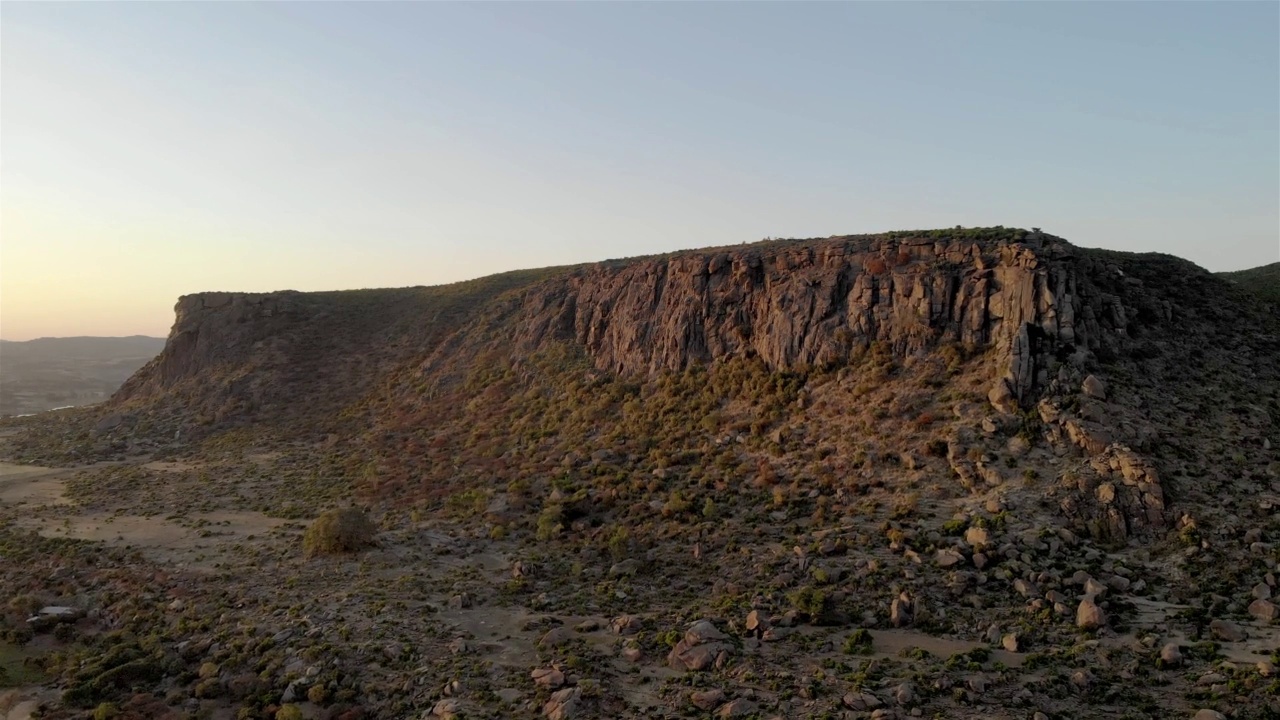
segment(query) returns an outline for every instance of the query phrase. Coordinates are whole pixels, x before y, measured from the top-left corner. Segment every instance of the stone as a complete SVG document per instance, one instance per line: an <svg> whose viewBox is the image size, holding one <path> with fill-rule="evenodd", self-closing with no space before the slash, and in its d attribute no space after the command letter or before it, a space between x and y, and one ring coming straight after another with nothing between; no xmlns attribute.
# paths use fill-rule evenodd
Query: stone
<svg viewBox="0 0 1280 720"><path fill-rule="evenodd" d="M543 715L550 720L569 720L576 716L578 706L582 693L581 687L563 688L553 694L543 706Z"/></svg>
<svg viewBox="0 0 1280 720"><path fill-rule="evenodd" d="M1106 383L1094 375L1090 374L1083 381L1081 388L1085 395L1092 398L1103 400L1107 399L1107 388Z"/></svg>
<svg viewBox="0 0 1280 720"><path fill-rule="evenodd" d="M1015 633L1010 633L1004 635L1001 639L1001 644L1003 648L1009 652L1014 653L1019 652L1020 644L1018 635Z"/></svg>
<svg viewBox="0 0 1280 720"><path fill-rule="evenodd" d="M1265 583L1260 583L1254 587L1251 592L1252 597L1259 600L1269 600L1272 595L1271 587Z"/></svg>
<svg viewBox="0 0 1280 720"><path fill-rule="evenodd" d="M1096 598L1104 596L1107 593L1108 589L1104 584L1090 577L1084 584L1084 590L1085 594Z"/></svg>
<svg viewBox="0 0 1280 720"><path fill-rule="evenodd" d="M640 561L633 558L629 558L611 566L608 574L611 577L622 577L633 576L641 569L642 565Z"/></svg>
<svg viewBox="0 0 1280 720"><path fill-rule="evenodd" d="M531 673L531 677L535 683L537 685L553 689L559 688L565 684L565 674L557 668L552 667L534 669Z"/></svg>
<svg viewBox="0 0 1280 720"><path fill-rule="evenodd" d="M743 698L738 698L722 706L715 712L715 716L721 718L741 718L751 716L758 712L759 706L753 701Z"/></svg>
<svg viewBox="0 0 1280 720"><path fill-rule="evenodd" d="M1105 626L1106 622L1105 614L1102 609L1091 596L1087 596L1077 607L1076 618L1077 627L1082 629L1093 630Z"/></svg>
<svg viewBox="0 0 1280 720"><path fill-rule="evenodd" d="M745 625L748 632L758 636L769 629L770 625L767 617L760 610L752 610L746 617Z"/></svg>
<svg viewBox="0 0 1280 720"><path fill-rule="evenodd" d="M1202 709L1197 711L1193 717L1193 720L1227 720L1226 716L1221 713L1211 709Z"/></svg>
<svg viewBox="0 0 1280 720"><path fill-rule="evenodd" d="M908 681L894 687L893 694L896 703L904 706L913 704L916 700L917 696L914 685Z"/></svg>
<svg viewBox="0 0 1280 720"><path fill-rule="evenodd" d="M1248 612L1252 617L1261 622L1267 623L1274 622L1278 615L1277 605L1268 600L1259 599L1253 601L1248 607Z"/></svg>
<svg viewBox="0 0 1280 720"><path fill-rule="evenodd" d="M971 526L966 531L964 536L965 542L976 550L980 550L986 547L990 541L988 531L984 528L975 526Z"/></svg>
<svg viewBox="0 0 1280 720"><path fill-rule="evenodd" d="M909 596L904 592L891 602L890 617L890 621L893 626L898 628L905 627L911 624L912 620L912 604Z"/></svg>
<svg viewBox="0 0 1280 720"><path fill-rule="evenodd" d="M1263 677L1271 677L1276 675L1276 666L1271 660L1259 660L1255 667L1258 673Z"/></svg>
<svg viewBox="0 0 1280 720"><path fill-rule="evenodd" d="M857 711L870 711L880 707L884 704L878 697L871 693L867 692L848 692L842 698L842 702L847 708Z"/></svg>
<svg viewBox="0 0 1280 720"><path fill-rule="evenodd" d="M686 639L680 641L668 655L668 665L674 670L699 671L706 670L716 663L722 652L728 653L733 647L727 643L713 642L704 644L692 645Z"/></svg>
<svg viewBox="0 0 1280 720"><path fill-rule="evenodd" d="M622 615L613 619L610 624L611 629L615 634L626 636L637 634L642 630L643 624L639 617L631 615Z"/></svg>
<svg viewBox="0 0 1280 720"><path fill-rule="evenodd" d="M712 689L710 690L693 692L690 696L690 702L696 707L706 711L710 711L722 703L726 694L720 689Z"/></svg>
<svg viewBox="0 0 1280 720"><path fill-rule="evenodd" d="M1181 665L1183 658L1179 645L1171 641L1163 646L1160 653L1160 661L1163 666L1170 667L1176 667Z"/></svg>
<svg viewBox="0 0 1280 720"><path fill-rule="evenodd" d="M538 644L539 648L554 648L564 644L574 637L574 633L573 629L567 626L561 626L552 629L543 635Z"/></svg>
<svg viewBox="0 0 1280 720"><path fill-rule="evenodd" d="M964 557L959 551L952 549L939 549L935 556L935 561L938 566L942 568L949 568L964 562Z"/></svg>
<svg viewBox="0 0 1280 720"><path fill-rule="evenodd" d="M1015 591L1024 598L1032 598L1039 597L1040 593L1035 584L1020 578L1014 580L1013 585Z"/></svg>
<svg viewBox="0 0 1280 720"><path fill-rule="evenodd" d="M1220 619L1215 619L1209 623L1209 629L1212 635L1217 639L1229 642L1239 642L1244 640L1247 636L1243 629L1234 623Z"/></svg>
<svg viewBox="0 0 1280 720"><path fill-rule="evenodd" d="M1105 580L1105 584L1111 589L1119 593L1125 593L1131 588L1132 584L1130 580L1120 575L1109 575Z"/></svg>
<svg viewBox="0 0 1280 720"><path fill-rule="evenodd" d="M988 399L993 408L1002 413L1011 415L1017 413L1019 409L1019 405L1016 397L1005 380L998 380L988 393Z"/></svg>
<svg viewBox="0 0 1280 720"><path fill-rule="evenodd" d="M461 707L461 702L453 698L445 698L436 703L432 710L432 715L443 720L455 720L460 717Z"/></svg>
<svg viewBox="0 0 1280 720"><path fill-rule="evenodd" d="M699 620L691 624L684 634L684 640L691 645L696 645L713 641L727 640L728 636L716 628L712 621L705 620Z"/></svg>

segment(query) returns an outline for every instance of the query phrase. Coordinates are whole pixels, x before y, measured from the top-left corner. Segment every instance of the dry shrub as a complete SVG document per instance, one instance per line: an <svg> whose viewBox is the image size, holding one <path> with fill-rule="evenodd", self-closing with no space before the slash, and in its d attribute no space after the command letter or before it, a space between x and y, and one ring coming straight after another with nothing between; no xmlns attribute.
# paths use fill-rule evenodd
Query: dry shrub
<svg viewBox="0 0 1280 720"><path fill-rule="evenodd" d="M316 519L306 530L303 540L304 551L307 557L357 551L373 544L377 529L361 509L353 507L329 510Z"/></svg>
<svg viewBox="0 0 1280 720"><path fill-rule="evenodd" d="M887 266L884 260L877 258L869 258L864 264L864 268L868 273L875 274L881 274L887 271Z"/></svg>

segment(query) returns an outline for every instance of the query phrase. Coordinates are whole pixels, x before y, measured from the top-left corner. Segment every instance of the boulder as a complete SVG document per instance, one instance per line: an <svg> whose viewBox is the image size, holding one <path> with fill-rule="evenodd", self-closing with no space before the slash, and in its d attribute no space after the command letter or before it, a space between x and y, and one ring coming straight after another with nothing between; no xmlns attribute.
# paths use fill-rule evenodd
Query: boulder
<svg viewBox="0 0 1280 720"><path fill-rule="evenodd" d="M696 691L690 694L690 702L696 707L705 711L710 711L722 703L726 694L720 689L712 689L703 691Z"/></svg>
<svg viewBox="0 0 1280 720"><path fill-rule="evenodd" d="M581 688L573 687L559 690L551 695L543 708L543 715L550 720L570 720L576 716L582 693Z"/></svg>
<svg viewBox="0 0 1280 720"><path fill-rule="evenodd" d="M1252 617L1261 622L1268 623L1275 621L1278 615L1277 606L1269 600L1261 599L1256 599L1248 607L1248 612Z"/></svg>
<svg viewBox="0 0 1280 720"><path fill-rule="evenodd" d="M1209 629L1212 635L1217 639L1229 642L1239 642L1244 640L1247 636L1243 629L1234 623L1220 619L1215 619L1209 623Z"/></svg>
<svg viewBox="0 0 1280 720"><path fill-rule="evenodd" d="M1076 620L1077 627L1088 630L1094 630L1105 626L1106 622L1105 614L1101 607L1097 604L1092 596L1086 596L1077 607Z"/></svg>
<svg viewBox="0 0 1280 720"><path fill-rule="evenodd" d="M727 703L719 708L714 715L719 718L743 718L753 715L758 712L759 708L755 702L744 698L740 698Z"/></svg>

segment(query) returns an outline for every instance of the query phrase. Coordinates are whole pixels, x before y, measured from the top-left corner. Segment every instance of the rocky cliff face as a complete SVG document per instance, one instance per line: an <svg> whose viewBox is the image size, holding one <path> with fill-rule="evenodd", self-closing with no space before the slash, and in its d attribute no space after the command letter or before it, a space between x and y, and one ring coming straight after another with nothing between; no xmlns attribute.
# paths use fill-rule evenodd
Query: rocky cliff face
<svg viewBox="0 0 1280 720"><path fill-rule="evenodd" d="M599 368L623 374L642 374L737 356L760 358L776 369L839 365L871 343L884 343L900 356L923 353L949 342L996 353L1000 371L992 386L992 403L1009 412L1030 401L1056 359L1116 345L1128 330L1134 310L1101 290L1089 274L1108 271L1059 238L1032 232L993 240L903 237L851 237L696 253L602 265L526 292L514 317L505 314L499 322L515 325L515 346L526 353L549 341L573 341L585 347Z"/></svg>

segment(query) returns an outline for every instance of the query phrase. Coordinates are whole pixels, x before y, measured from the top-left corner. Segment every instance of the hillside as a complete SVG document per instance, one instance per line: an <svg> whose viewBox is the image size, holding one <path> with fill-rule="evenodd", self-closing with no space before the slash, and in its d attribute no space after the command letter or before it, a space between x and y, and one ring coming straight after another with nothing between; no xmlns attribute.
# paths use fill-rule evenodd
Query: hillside
<svg viewBox="0 0 1280 720"><path fill-rule="evenodd" d="M0 340L0 416L40 412L54 408L89 404L106 400L138 369L162 350L165 341L160 338L133 336L129 337L86 337L42 338L20 342Z"/></svg>
<svg viewBox="0 0 1280 720"><path fill-rule="evenodd" d="M1274 591L1280 531L1280 317L1245 289L1172 256L1083 249L1041 232L989 227L776 241L502 275L450 286L324 293L185 295L165 348L102 406L3 423L7 458L76 470L39 470L40 485L9 484L11 528L101 541L74 552L50 549L68 569L57 595L96 605L98 621L127 636L75 651L82 664L121 645L156 664L140 681L106 682L65 661L46 668L68 705L147 697L137 717L179 706L268 718L286 703L329 717L772 717L1167 718L1213 709L1241 719L1280 713ZM308 559L297 523L355 500L378 522L377 546L354 555ZM52 601L39 579L11 560L3 580ZM148 602L125 601L133 583L149 584ZM56 485L63 500L32 500ZM122 545L141 555L103 559Z"/></svg>
<svg viewBox="0 0 1280 720"><path fill-rule="evenodd" d="M1241 271L1218 273L1219 276L1238 286L1256 294L1268 301L1275 303L1280 302L1280 262Z"/></svg>

